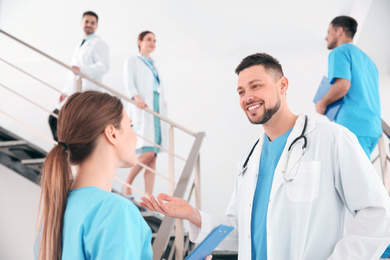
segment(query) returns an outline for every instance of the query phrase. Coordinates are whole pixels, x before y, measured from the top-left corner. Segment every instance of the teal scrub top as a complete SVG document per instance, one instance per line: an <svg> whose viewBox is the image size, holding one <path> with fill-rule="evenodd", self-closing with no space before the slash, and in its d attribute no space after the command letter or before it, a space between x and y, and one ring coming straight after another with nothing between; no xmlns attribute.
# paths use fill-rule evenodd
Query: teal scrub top
<svg viewBox="0 0 390 260"><path fill-rule="evenodd" d="M357 136L379 137L382 131L381 122L380 97L379 94L378 71L374 63L366 54L353 44L349 43L345 43L332 50L329 56L329 60L328 77L331 84L333 84L337 78L341 78L346 79L351 82L350 88L344 99L344 103L341 107L335 119L335 122L346 127Z"/></svg>
<svg viewBox="0 0 390 260"><path fill-rule="evenodd" d="M287 132L270 142L268 137L265 134L265 141L264 139L262 150L256 188L253 202L251 226L252 260L267 260L267 215L269 199L271 189L275 170L280 158L287 141L287 139L293 128L290 128Z"/></svg>
<svg viewBox="0 0 390 260"><path fill-rule="evenodd" d="M101 259L152 259L151 231L135 205L128 200L118 195L108 192L96 187L85 187L77 189L71 190L68 195L64 218L62 248L62 259L92 259L96 260Z"/></svg>

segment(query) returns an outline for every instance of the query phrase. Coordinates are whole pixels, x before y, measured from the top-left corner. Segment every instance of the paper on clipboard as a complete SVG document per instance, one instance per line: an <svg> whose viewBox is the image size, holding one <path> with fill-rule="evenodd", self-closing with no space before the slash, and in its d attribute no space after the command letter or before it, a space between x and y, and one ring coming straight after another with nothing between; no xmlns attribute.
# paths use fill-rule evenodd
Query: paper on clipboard
<svg viewBox="0 0 390 260"><path fill-rule="evenodd" d="M212 253L217 246L226 238L234 228L235 227L223 225L220 225L214 229L202 242L199 246L192 251L192 253L184 260L202 260Z"/></svg>
<svg viewBox="0 0 390 260"><path fill-rule="evenodd" d="M329 90L332 85L326 76L323 76L323 77L318 89L313 101L315 103L321 99ZM329 119L330 121L334 121L335 118L341 106L344 103L343 98L329 105L326 110L325 114Z"/></svg>

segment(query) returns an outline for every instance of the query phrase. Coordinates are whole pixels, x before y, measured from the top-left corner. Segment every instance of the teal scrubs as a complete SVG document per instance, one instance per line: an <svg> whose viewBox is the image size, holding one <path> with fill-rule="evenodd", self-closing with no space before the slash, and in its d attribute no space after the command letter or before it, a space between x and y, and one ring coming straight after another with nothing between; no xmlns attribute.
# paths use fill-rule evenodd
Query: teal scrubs
<svg viewBox="0 0 390 260"><path fill-rule="evenodd" d="M287 139L293 128L292 128L271 142L266 135L263 144L258 175L256 188L253 202L251 228L252 259L257 260L267 260L267 215L269 198L273 180L275 170L280 158L287 141Z"/></svg>
<svg viewBox="0 0 390 260"><path fill-rule="evenodd" d="M341 107L335 119L335 122L346 127L357 136L361 145L369 157L379 139L382 132L381 121L380 98L379 94L378 71L373 61L363 52L357 47L350 43L345 43L332 50L329 56L329 63L328 74L330 82L333 84L337 78L346 79L351 82L350 88L344 99L344 103Z"/></svg>
<svg viewBox="0 0 390 260"><path fill-rule="evenodd" d="M160 83L158 73L153 64L153 63L152 59L148 59L148 58L141 54L139 56L152 71L154 76L153 87L154 93L153 106L153 110L158 113L160 112L159 109L160 105L159 102L159 94L158 90ZM155 141L155 143L160 145L161 143L161 129L160 120L158 117L154 117ZM151 147L147 146L149 147L142 147L142 153L144 153L152 151L156 154L158 153L159 149L158 147Z"/></svg>
<svg viewBox="0 0 390 260"><path fill-rule="evenodd" d="M128 200L118 195L103 190L96 187L85 187L69 191L64 218L62 249L62 259L146 259L152 259L153 254L151 244L151 231L135 205Z"/></svg>

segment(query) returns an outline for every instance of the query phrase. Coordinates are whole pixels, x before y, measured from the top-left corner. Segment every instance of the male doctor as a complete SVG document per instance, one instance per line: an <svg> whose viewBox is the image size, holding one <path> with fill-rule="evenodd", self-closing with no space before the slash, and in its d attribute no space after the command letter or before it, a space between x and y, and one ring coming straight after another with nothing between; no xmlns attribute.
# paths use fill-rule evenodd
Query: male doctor
<svg viewBox="0 0 390 260"><path fill-rule="evenodd" d="M73 68L83 73L100 82L102 81L103 74L107 73L109 69L109 47L101 38L95 35L95 32L98 26L98 18L97 14L91 11L86 11L82 17L81 24L84 34L84 38L77 46L72 58L71 64ZM69 72L68 80L62 92L63 92L59 99L59 103L53 112L57 114L67 100L67 97L71 95L77 91L77 75L71 72ZM82 82L81 91L91 90L102 91L104 90L102 88L86 79L82 78ZM54 138L57 142L57 118L50 115L49 122Z"/></svg>
<svg viewBox="0 0 390 260"><path fill-rule="evenodd" d="M235 227L234 231L218 246L223 249L238 250L239 259L303 260L324 259L379 259L390 241L390 203L389 198L373 167L353 134L342 126L327 122L318 122L304 115L294 115L287 106L286 95L289 81L283 74L282 68L278 61L270 55L262 53L246 57L236 69L238 76L238 93L241 106L251 123L263 125L264 130L259 135L258 143L254 145L243 155L236 172L236 185L225 216L214 216L195 209L182 199L161 194L157 197L143 198L143 206L169 216L190 220L190 239L199 244L219 223ZM344 217L345 209L349 210L354 217L353 232L346 237L344 233Z"/></svg>

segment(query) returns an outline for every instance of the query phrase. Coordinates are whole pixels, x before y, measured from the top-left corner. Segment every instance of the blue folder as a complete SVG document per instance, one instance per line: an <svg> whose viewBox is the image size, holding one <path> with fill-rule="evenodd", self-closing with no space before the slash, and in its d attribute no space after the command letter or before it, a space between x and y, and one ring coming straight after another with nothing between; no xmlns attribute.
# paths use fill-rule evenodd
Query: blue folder
<svg viewBox="0 0 390 260"><path fill-rule="evenodd" d="M192 252L185 260L202 260L212 253L214 250L225 238L234 228L234 227L224 225L220 225L214 229L202 242L199 246L195 248Z"/></svg>
<svg viewBox="0 0 390 260"><path fill-rule="evenodd" d="M324 76L320 84L316 94L313 101L315 103L321 99L329 90L332 85L326 76ZM340 108L343 103L343 98L329 105L326 110L325 114L329 119L330 121L334 121L335 118Z"/></svg>

